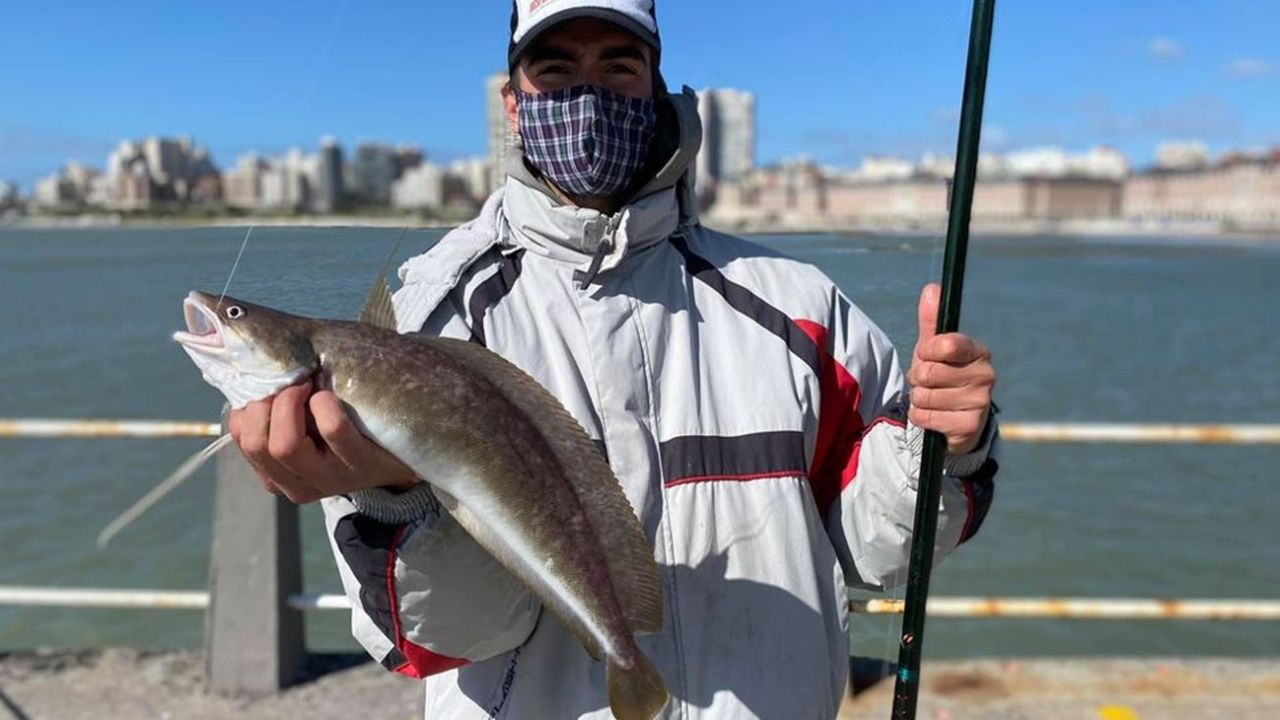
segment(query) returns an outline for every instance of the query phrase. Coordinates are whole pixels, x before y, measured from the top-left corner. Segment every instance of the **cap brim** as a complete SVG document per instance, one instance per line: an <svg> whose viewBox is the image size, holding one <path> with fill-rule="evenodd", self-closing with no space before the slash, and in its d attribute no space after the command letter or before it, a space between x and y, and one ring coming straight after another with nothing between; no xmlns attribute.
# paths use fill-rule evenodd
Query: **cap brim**
<svg viewBox="0 0 1280 720"><path fill-rule="evenodd" d="M606 21L619 26L636 36L658 52L661 48L658 36L629 16L615 10L599 8L577 8L556 13L533 26L522 38L519 42L513 45L509 54L508 63L513 66L517 60L530 45L542 34L553 27L573 19L590 18Z"/></svg>

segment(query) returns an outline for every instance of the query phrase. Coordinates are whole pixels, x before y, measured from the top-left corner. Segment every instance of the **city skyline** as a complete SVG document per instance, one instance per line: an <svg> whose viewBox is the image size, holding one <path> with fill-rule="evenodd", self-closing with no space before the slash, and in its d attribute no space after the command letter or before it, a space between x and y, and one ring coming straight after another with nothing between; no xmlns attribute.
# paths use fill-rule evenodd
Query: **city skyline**
<svg viewBox="0 0 1280 720"><path fill-rule="evenodd" d="M483 87L505 50L506 3L460 8L407 3L357 10L348 3L309 6L310 15L270 0L253 6L191 7L146 2L116 9L75 1L56 21L34 8L13 7L0 31L0 59L24 71L0 77L0 91L13 101L0 120L0 179L18 180L25 189L70 159L96 165L124 137L193 135L225 167L250 149L277 155L332 133L350 147L365 139L416 143L440 161L487 154L489 140ZM1054 145L1078 152L1096 144L1117 147L1140 166L1150 164L1159 139L1203 140L1211 151L1280 145L1280 75L1270 31L1280 22L1280 6L1253 1L1112 4L1091 0L1002 7L993 64L986 146L993 150ZM763 165L803 153L826 165L856 166L868 154L915 158L926 152L949 153L954 137L966 24L964 7L936 0L908 9L819 0L805 14L767 4L711 1L694 4L659 3L666 41L664 71L672 86L740 87L758 95L758 159ZM249 9L270 33L248 32L238 20Z"/></svg>

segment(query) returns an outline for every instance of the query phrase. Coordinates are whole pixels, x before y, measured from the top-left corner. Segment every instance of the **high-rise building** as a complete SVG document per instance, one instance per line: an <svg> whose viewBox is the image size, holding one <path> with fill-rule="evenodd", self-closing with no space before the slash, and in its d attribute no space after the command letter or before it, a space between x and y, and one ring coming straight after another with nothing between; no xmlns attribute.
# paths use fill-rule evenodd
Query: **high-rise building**
<svg viewBox="0 0 1280 720"><path fill-rule="evenodd" d="M389 145L378 143L362 143L356 148L353 166L353 195L365 202L378 205L390 205L392 185L397 178L397 149Z"/></svg>
<svg viewBox="0 0 1280 720"><path fill-rule="evenodd" d="M228 207L240 209L254 209L260 206L262 190L262 176L266 166L256 152L239 156L235 167L224 176L224 201Z"/></svg>
<svg viewBox="0 0 1280 720"><path fill-rule="evenodd" d="M319 158L305 155L300 149L294 148L280 158L274 158L268 162L268 167L261 176L261 207L272 209L294 211L311 207L312 195L311 189L319 182Z"/></svg>
<svg viewBox="0 0 1280 720"><path fill-rule="evenodd" d="M0 212L16 207L20 200L18 186L16 183L5 181L0 181Z"/></svg>
<svg viewBox="0 0 1280 720"><path fill-rule="evenodd" d="M509 80L508 72L500 72L489 77L486 83L486 100L489 140L489 180L485 195L505 183L507 158L512 154L517 139L507 115L502 93Z"/></svg>
<svg viewBox="0 0 1280 720"><path fill-rule="evenodd" d="M746 179L755 167L756 141L756 98L752 93L731 89L708 89L699 94L699 111L703 127L703 142L697 165L698 194L703 202L712 202L717 185L724 183L739 183Z"/></svg>
<svg viewBox="0 0 1280 720"><path fill-rule="evenodd" d="M142 142L142 151L152 179L159 186L169 185L177 181L186 179L187 173L186 161L189 154L190 141L185 139L175 139L156 137L149 137Z"/></svg>
<svg viewBox="0 0 1280 720"><path fill-rule="evenodd" d="M318 162L317 182L314 188L312 208L318 213L333 213L343 202L345 190L344 186L343 149L334 137L327 137L322 139Z"/></svg>
<svg viewBox="0 0 1280 720"><path fill-rule="evenodd" d="M55 173L39 181L35 187L34 199L37 206L48 209L63 210L78 208L86 203L100 172L72 161Z"/></svg>
<svg viewBox="0 0 1280 720"><path fill-rule="evenodd" d="M421 147L414 145L403 144L396 148L396 158L397 178L402 177L407 171L422 165L426 156Z"/></svg>

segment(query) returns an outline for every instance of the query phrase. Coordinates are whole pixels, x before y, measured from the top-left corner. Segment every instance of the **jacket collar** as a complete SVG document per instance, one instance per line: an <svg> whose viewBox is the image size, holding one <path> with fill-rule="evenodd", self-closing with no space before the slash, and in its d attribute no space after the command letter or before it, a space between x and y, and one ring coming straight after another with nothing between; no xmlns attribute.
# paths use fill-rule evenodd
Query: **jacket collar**
<svg viewBox="0 0 1280 720"><path fill-rule="evenodd" d="M676 231L680 223L680 207L674 188L668 188L635 201L610 216L594 210L561 204L546 193L511 176L506 183L503 201L506 236L503 244L515 245L549 258L579 266L579 270L593 275L618 267L627 255L663 241Z"/></svg>
<svg viewBox="0 0 1280 720"><path fill-rule="evenodd" d="M694 92L686 87L681 94L667 96L671 155L657 168L653 179L638 192L633 200L611 217L596 211L563 204L525 164L521 152L513 153L509 160L502 207L504 244L521 246L544 256L576 265L584 285L592 281L598 273L618 267L628 254L663 241L679 228L698 224L693 170L702 139L702 128L697 113L697 100Z"/></svg>

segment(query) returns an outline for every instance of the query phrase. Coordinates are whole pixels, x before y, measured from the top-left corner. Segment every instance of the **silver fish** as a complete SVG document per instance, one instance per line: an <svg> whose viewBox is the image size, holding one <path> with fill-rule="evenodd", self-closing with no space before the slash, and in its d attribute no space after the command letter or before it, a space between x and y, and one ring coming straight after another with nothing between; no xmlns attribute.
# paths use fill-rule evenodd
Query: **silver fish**
<svg viewBox="0 0 1280 720"><path fill-rule="evenodd" d="M530 589L596 660L607 659L608 704L619 720L651 720L669 699L662 676L635 643L634 634L658 632L664 618L662 584L649 542L615 475L583 429L550 393L512 363L476 344L450 339L396 334L384 282L379 282L360 322L307 319L237 300L193 292L184 301L187 330L174 335L206 377L236 407L265 398L310 376L335 392L363 432L425 479L457 522Z"/></svg>

